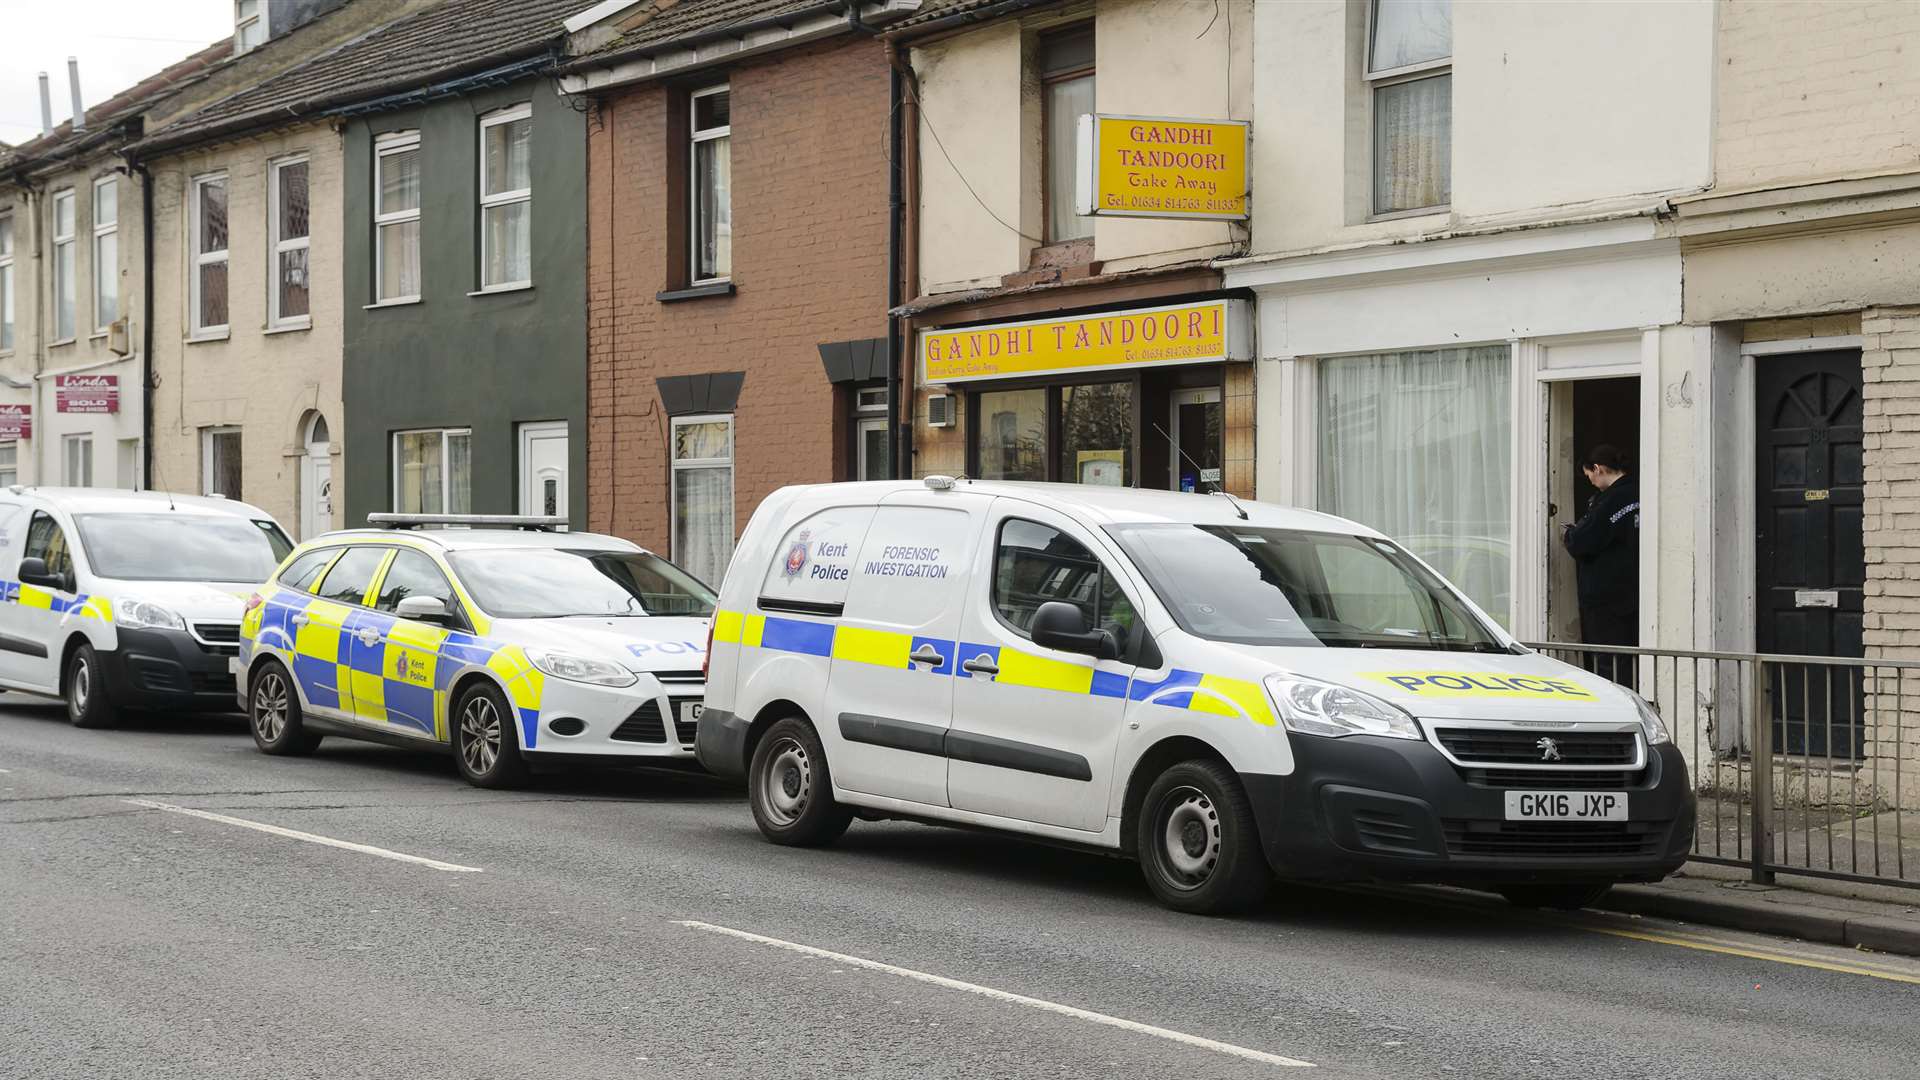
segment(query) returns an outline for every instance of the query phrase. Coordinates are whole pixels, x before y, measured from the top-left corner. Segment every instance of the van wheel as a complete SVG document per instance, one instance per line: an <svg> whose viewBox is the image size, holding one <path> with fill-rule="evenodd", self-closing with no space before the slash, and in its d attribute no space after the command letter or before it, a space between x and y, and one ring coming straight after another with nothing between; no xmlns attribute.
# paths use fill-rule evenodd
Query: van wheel
<svg viewBox="0 0 1920 1080"><path fill-rule="evenodd" d="M821 846L831 844L843 834L851 822L852 812L833 801L830 774L824 749L812 725L797 716L778 720L757 743L749 771L749 798L754 819L765 837L773 843L790 846Z"/></svg>
<svg viewBox="0 0 1920 1080"><path fill-rule="evenodd" d="M482 788L501 789L518 787L525 783L528 771L520 750L513 710L499 690L490 683L475 683L458 700L454 712L452 739L455 760L461 774L469 783Z"/></svg>
<svg viewBox="0 0 1920 1080"><path fill-rule="evenodd" d="M1150 888L1164 905L1177 910L1206 915L1228 914L1249 908L1264 897L1273 879L1264 861L1250 804L1235 775L1220 762L1196 758L1173 765L1160 774L1146 794L1136 831L1136 853Z"/></svg>
<svg viewBox="0 0 1920 1080"><path fill-rule="evenodd" d="M1510 903L1521 908L1540 908L1560 910L1577 910L1590 906L1612 888L1612 882L1584 882L1540 884L1532 883L1501 885L1496 890Z"/></svg>
<svg viewBox="0 0 1920 1080"><path fill-rule="evenodd" d="M64 697L70 722L77 728L98 729L114 727L118 720L118 712L110 699L104 671L92 646L83 642L76 649L68 661Z"/></svg>
<svg viewBox="0 0 1920 1080"><path fill-rule="evenodd" d="M312 753L321 742L321 737L305 732L298 696L285 669L279 662L269 660L264 663L254 676L249 696L249 727L257 748L264 753L277 756L302 756Z"/></svg>

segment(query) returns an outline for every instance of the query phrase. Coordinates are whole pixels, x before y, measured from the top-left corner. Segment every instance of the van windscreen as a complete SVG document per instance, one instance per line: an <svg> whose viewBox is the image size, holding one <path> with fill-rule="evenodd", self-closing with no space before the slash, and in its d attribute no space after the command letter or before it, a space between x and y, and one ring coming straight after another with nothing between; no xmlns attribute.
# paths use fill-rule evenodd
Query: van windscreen
<svg viewBox="0 0 1920 1080"><path fill-rule="evenodd" d="M1374 538L1281 529L1181 524L1119 525L1108 529L1132 557L1183 629L1199 637L1236 643L1285 646L1506 651L1492 631L1436 577L1392 543Z"/></svg>
<svg viewBox="0 0 1920 1080"><path fill-rule="evenodd" d="M94 513L75 516L86 564L100 577L120 580L195 581L246 583L265 582L292 547L273 522L230 515L165 513Z"/></svg>

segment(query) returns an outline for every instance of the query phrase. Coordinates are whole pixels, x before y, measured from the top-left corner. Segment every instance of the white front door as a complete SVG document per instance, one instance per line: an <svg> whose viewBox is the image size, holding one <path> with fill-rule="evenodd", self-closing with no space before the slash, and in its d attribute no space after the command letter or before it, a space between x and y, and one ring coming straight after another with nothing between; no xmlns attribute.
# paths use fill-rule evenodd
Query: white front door
<svg viewBox="0 0 1920 1080"><path fill-rule="evenodd" d="M519 514L535 516L568 517L568 431L566 422L527 423L520 425L520 481Z"/></svg>

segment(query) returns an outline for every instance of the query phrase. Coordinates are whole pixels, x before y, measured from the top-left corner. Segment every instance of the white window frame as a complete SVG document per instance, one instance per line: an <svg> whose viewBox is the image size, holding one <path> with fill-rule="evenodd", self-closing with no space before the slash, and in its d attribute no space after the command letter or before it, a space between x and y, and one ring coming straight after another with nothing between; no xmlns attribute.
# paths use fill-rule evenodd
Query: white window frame
<svg viewBox="0 0 1920 1080"><path fill-rule="evenodd" d="M0 462L0 488L10 487L18 483L19 459L19 440L9 439L0 442L0 453L11 454L13 460Z"/></svg>
<svg viewBox="0 0 1920 1080"><path fill-rule="evenodd" d="M225 171L192 177L189 184L188 231L189 250L191 254L188 289L190 339L217 339L228 335L231 321L233 296L231 267L229 262L232 237L232 190ZM200 251L202 228L202 190L217 182L227 190L228 247L215 251ZM228 265L227 307L226 320L218 324L201 324L201 267L216 264Z"/></svg>
<svg viewBox="0 0 1920 1080"><path fill-rule="evenodd" d="M374 273L373 277L375 305L419 302L421 292L405 295L386 296L382 294L384 245L380 241L380 232L384 226L420 221L421 215L419 206L389 213L381 206L383 194L382 162L384 158L421 147L421 136L418 130L382 134L376 138L374 148L373 201L374 207ZM422 158L422 192L424 196L424 158ZM419 236L417 242L424 243L424 236Z"/></svg>
<svg viewBox="0 0 1920 1080"><path fill-rule="evenodd" d="M112 324L122 316L122 298L119 294L117 246L119 191L117 176L108 175L93 180L90 215L93 225L93 236L91 252L93 287L93 334L99 336L108 333ZM115 306L114 319L101 321L101 287L104 273L115 276ZM100 220L101 188L114 187L114 219L104 223ZM116 257L112 266L107 266L101 256L102 240L110 236L116 238Z"/></svg>
<svg viewBox="0 0 1920 1080"><path fill-rule="evenodd" d="M671 417L668 447L670 461L669 528L674 561L679 562L685 553L678 550L678 530L673 527L673 516L677 507L679 478L681 471L725 467L730 473L730 490L737 480L736 457L736 426L734 413L704 413ZM680 427L721 422L727 424L727 454L723 457L693 458L682 459L676 456L677 434ZM734 500L728 500L726 532L731 541L737 539Z"/></svg>
<svg viewBox="0 0 1920 1080"><path fill-rule="evenodd" d="M469 439L469 461L471 466L472 427L451 427L447 428L417 428L394 431L390 437L389 450L391 485L391 505L394 512L407 512L400 507L402 462L399 450L401 438L408 435L439 434L441 443L442 459L441 491L442 513L452 513L447 508L451 506L451 456L447 441L451 436L464 435ZM469 504L471 500L471 486L469 492ZM471 468L468 482L471 484Z"/></svg>
<svg viewBox="0 0 1920 1080"><path fill-rule="evenodd" d="M48 345L60 345L73 342L77 336L78 317L77 304L77 196L74 188L66 188L52 193L49 200L49 235L51 239L52 264L49 268L51 282L49 315L53 336ZM60 255L62 247L66 248L68 280L63 284L72 292L74 326L63 332L59 324L62 282L60 272ZM59 232L60 204L64 198L70 205L68 230L64 235Z"/></svg>
<svg viewBox="0 0 1920 1080"><path fill-rule="evenodd" d="M531 102L526 102L501 109L480 119L477 161L478 172L480 253L478 272L480 293L527 288L531 286L531 258L529 253L529 276L524 279L495 282L486 281L488 261L487 236L484 211L490 208L520 203L531 203L532 163L529 162L528 187L488 195L487 174L488 170L487 137L489 128L522 120L532 121ZM531 220L528 231L531 237Z"/></svg>
<svg viewBox="0 0 1920 1080"><path fill-rule="evenodd" d="M0 356L9 355L15 346L6 343L5 338L17 332L15 282L13 272L15 247L17 243L16 217L10 209L0 213L0 232L5 235L6 241L0 248L0 332Z"/></svg>
<svg viewBox="0 0 1920 1080"><path fill-rule="evenodd" d="M697 127L698 103L701 99L721 94L730 94L730 83L719 83L691 92L688 97L689 142L688 147L688 195L686 207L688 227L688 278L691 285L717 284L731 281L731 259L727 274L700 277L700 250L699 217L700 183L697 147L700 143L730 137L730 105L728 125L703 129ZM729 220L731 216L731 185L729 185Z"/></svg>
<svg viewBox="0 0 1920 1080"><path fill-rule="evenodd" d="M1451 74L1452 54L1442 58L1376 71L1371 69L1374 47L1374 35L1377 29L1379 0L1368 0L1361 69L1367 96L1367 188L1366 203L1369 221L1389 220L1444 212L1451 207L1450 194L1448 201L1427 206L1393 210L1381 210L1378 205L1378 144L1376 104L1380 90L1393 86Z"/></svg>
<svg viewBox="0 0 1920 1080"><path fill-rule="evenodd" d="M240 55L265 43L271 34L269 20L270 0L258 0L255 15L242 20L239 13L241 0L234 0L235 20L234 39L234 55ZM250 47L242 45L244 28L254 24L258 25L260 36L259 42Z"/></svg>
<svg viewBox="0 0 1920 1080"><path fill-rule="evenodd" d="M242 436L242 452L244 456L244 439L242 426L234 425L220 425L200 428L201 458L201 491L203 495L212 494L214 489L214 457L213 450L214 440L217 435L233 434ZM219 493L228 499L238 499L242 493L223 492ZM243 456L242 475L242 487L244 493L244 458Z"/></svg>
<svg viewBox="0 0 1920 1080"><path fill-rule="evenodd" d="M91 487L93 482L93 435L88 433L66 435L62 437L61 480L63 485L73 487ZM76 449L80 450L84 461L84 477L75 477L73 468Z"/></svg>
<svg viewBox="0 0 1920 1080"><path fill-rule="evenodd" d="M268 327L273 330L311 328L312 268L310 248L313 217L312 212L312 172L309 155L302 153L269 162L268 174L267 229L269 243L267 272L268 286ZM296 238L282 238L279 234L281 226L281 173L287 166L308 164L308 191L309 213L308 235ZM280 257L283 253L297 250L309 250L307 269L308 277L309 314L283 317L280 312L281 298Z"/></svg>

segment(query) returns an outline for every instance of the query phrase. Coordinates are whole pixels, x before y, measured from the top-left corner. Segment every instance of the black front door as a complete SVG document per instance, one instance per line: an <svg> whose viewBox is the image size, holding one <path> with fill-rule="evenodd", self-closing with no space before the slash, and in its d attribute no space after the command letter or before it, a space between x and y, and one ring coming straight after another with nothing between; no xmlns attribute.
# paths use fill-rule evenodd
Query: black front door
<svg viewBox="0 0 1920 1080"><path fill-rule="evenodd" d="M1857 350L1762 357L1757 362L1755 392L1757 411L1757 645L1760 652L1813 656L1862 657L1863 568L1862 363ZM1854 758L1859 744L1862 692L1857 670L1786 664L1773 679L1776 746L1790 753Z"/></svg>

